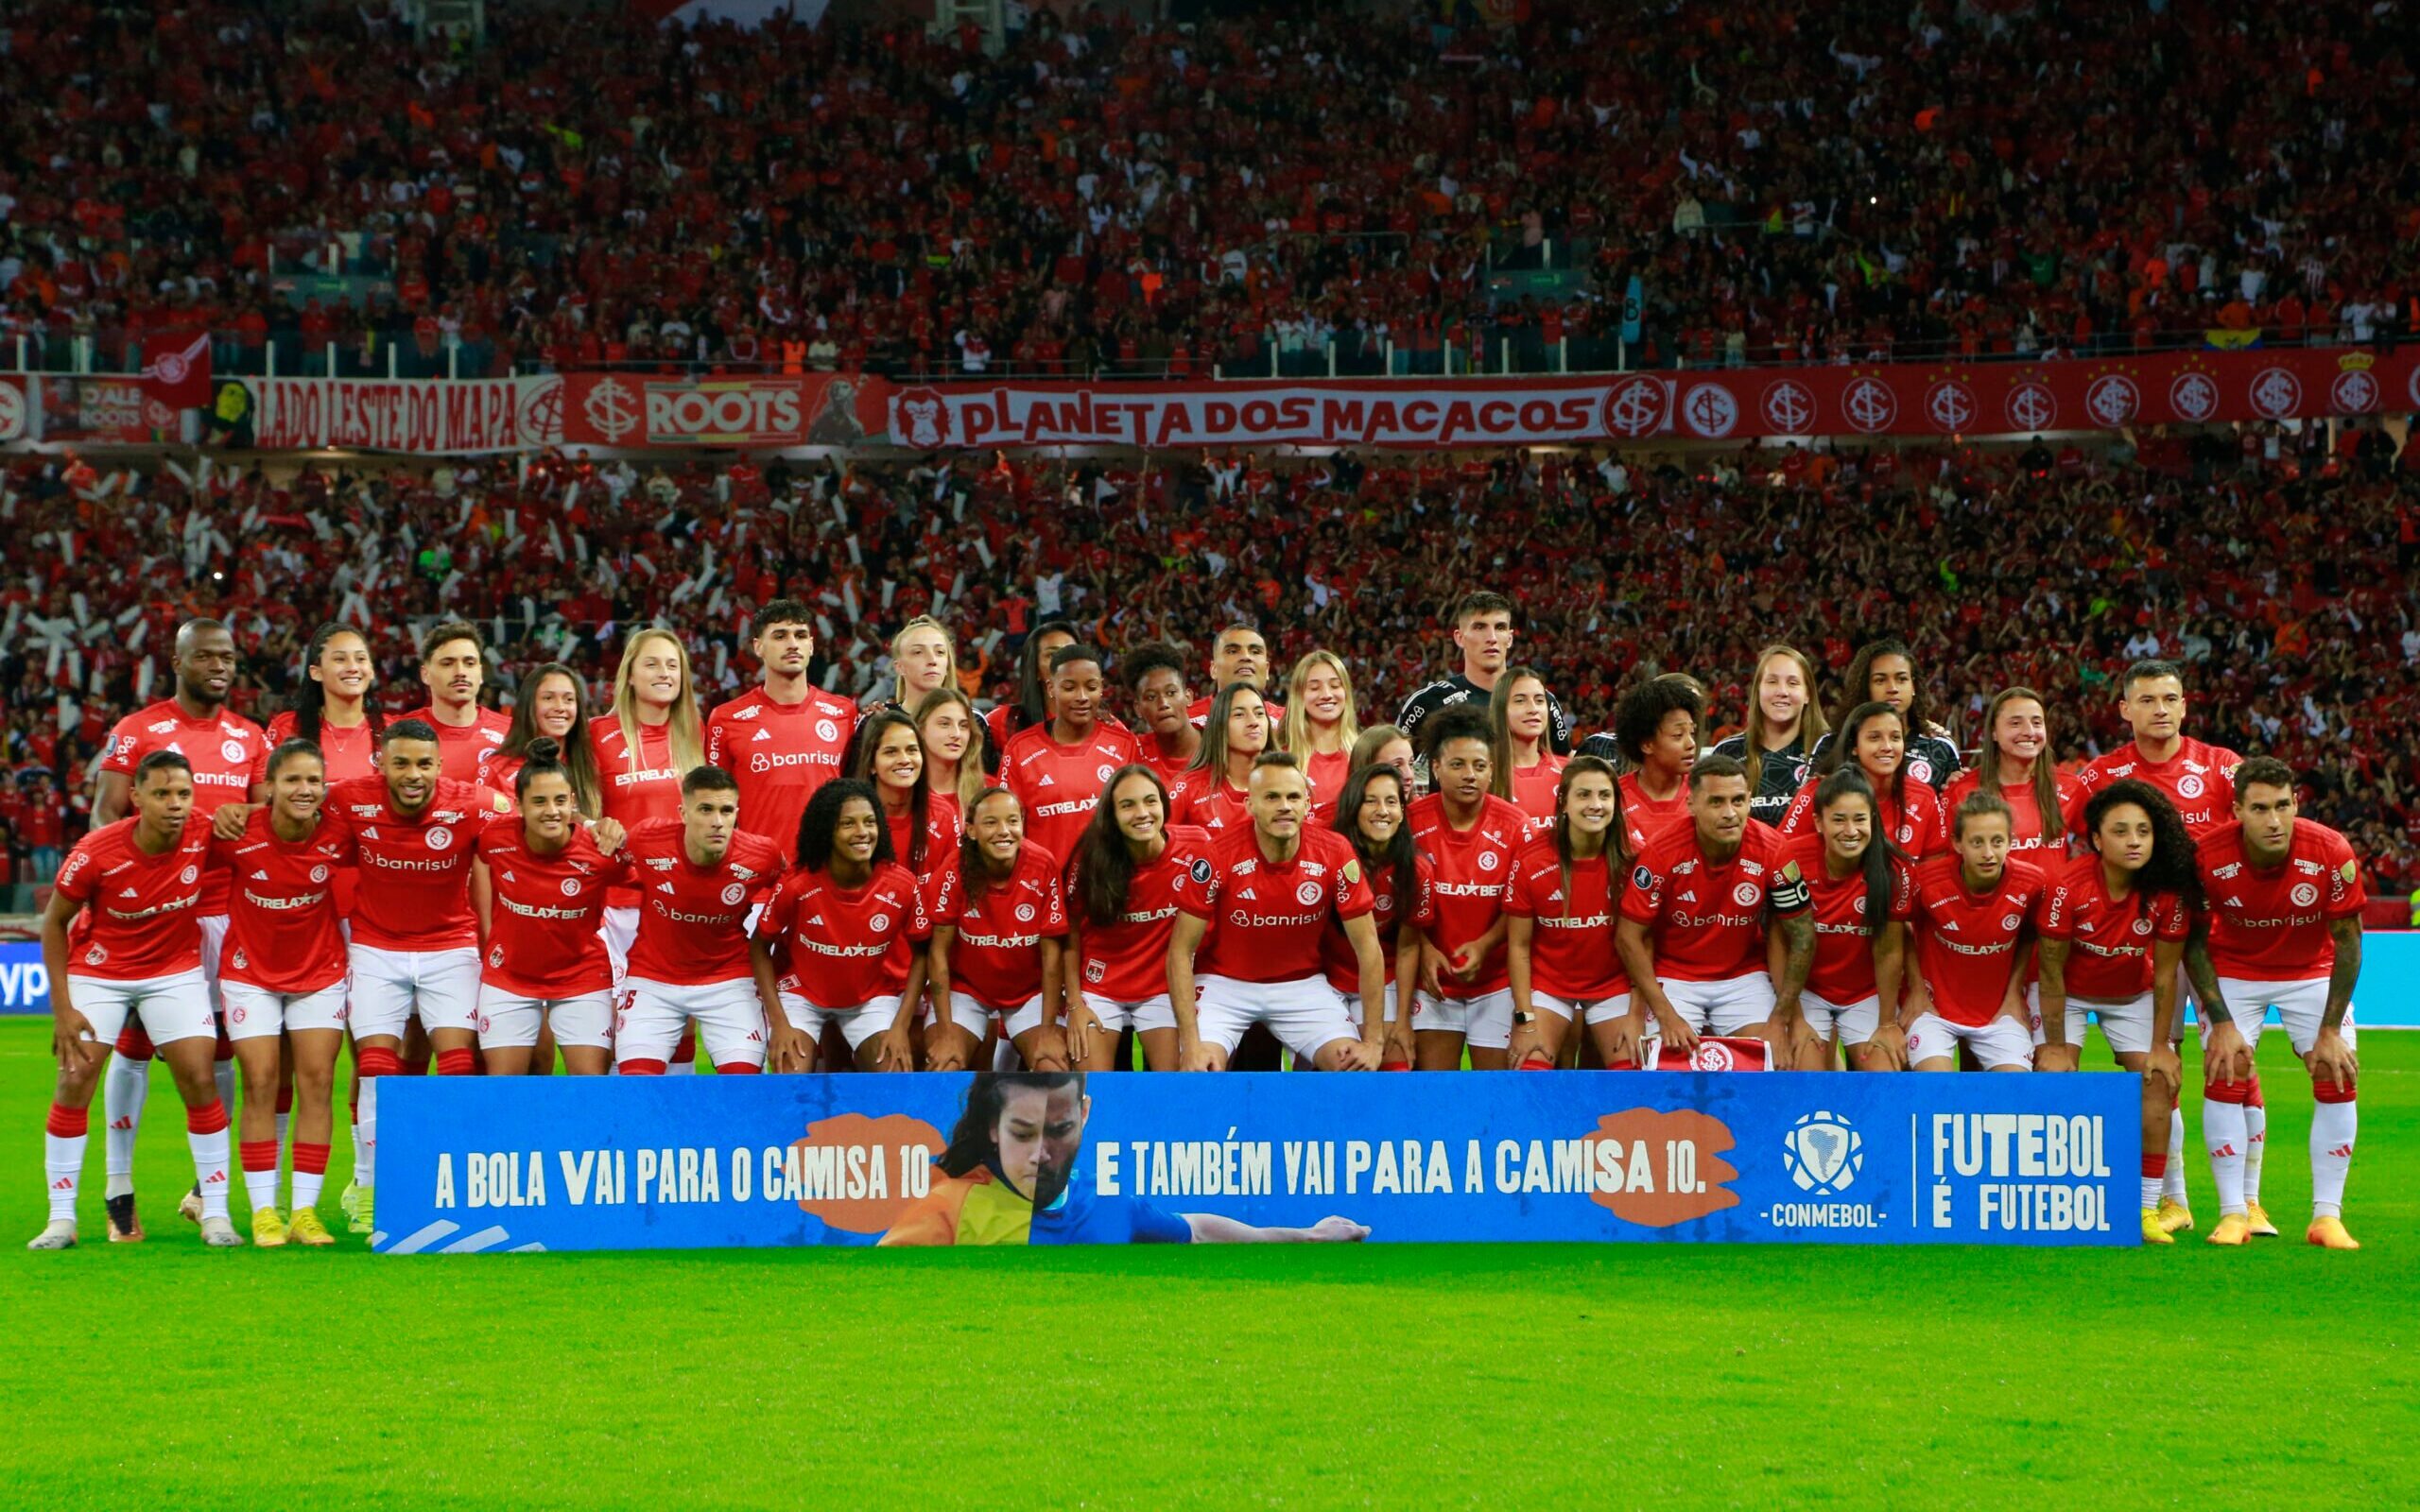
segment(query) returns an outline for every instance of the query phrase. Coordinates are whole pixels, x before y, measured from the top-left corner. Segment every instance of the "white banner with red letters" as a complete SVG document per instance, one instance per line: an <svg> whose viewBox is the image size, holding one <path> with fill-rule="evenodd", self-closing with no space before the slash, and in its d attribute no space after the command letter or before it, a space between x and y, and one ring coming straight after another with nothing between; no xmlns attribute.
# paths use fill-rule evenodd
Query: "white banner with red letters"
<svg viewBox="0 0 2420 1512"><path fill-rule="evenodd" d="M468 455L532 450L561 443L562 380L549 377L467 381L275 378L221 379L212 404L212 436L220 444L266 450L337 449L430 455Z"/></svg>

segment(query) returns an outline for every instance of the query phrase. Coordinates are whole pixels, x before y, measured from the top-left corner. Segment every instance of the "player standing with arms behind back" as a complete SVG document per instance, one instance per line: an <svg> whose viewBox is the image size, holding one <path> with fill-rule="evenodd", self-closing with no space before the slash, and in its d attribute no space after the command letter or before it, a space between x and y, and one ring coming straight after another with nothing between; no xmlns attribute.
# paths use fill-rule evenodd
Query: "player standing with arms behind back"
<svg viewBox="0 0 2420 1512"><path fill-rule="evenodd" d="M2359 1248L2342 1221L2342 1204L2358 1128L2356 1034L2352 998L2361 961L2360 914L2366 901L2358 862L2342 834L2297 814L2292 771L2274 758L2243 761L2234 775L2236 821L2213 831L2200 841L2198 861L2207 907L2186 948L2186 963L2204 1019L2205 1090L2204 1127L2222 1211L2209 1243L2240 1246L2252 1235L2242 1154L2248 1140L2243 1113L2257 1042L2268 1007L2276 1006L2294 1049L2309 1070L2316 1107L2309 1142L2314 1213L2306 1234L2311 1245L2339 1249Z"/></svg>
<svg viewBox="0 0 2420 1512"><path fill-rule="evenodd" d="M510 729L510 715L478 704L486 676L484 641L476 627L465 621L438 624L422 640L421 678L430 696L430 703L403 716L428 724L436 732L441 752L441 776L448 781L468 783L476 780L479 767L503 744Z"/></svg>

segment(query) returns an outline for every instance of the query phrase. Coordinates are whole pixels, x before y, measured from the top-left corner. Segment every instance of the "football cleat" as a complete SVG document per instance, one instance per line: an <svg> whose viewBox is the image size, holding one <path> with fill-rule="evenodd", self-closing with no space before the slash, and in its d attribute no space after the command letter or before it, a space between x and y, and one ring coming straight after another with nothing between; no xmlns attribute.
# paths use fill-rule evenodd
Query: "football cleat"
<svg viewBox="0 0 2420 1512"><path fill-rule="evenodd" d="M76 1247L78 1242L77 1223L72 1219L52 1219L46 1226L26 1246L30 1250L53 1250Z"/></svg>
<svg viewBox="0 0 2420 1512"><path fill-rule="evenodd" d="M295 1211L288 1226L287 1233L292 1242L307 1246L325 1246L335 1245L337 1241L324 1226L315 1209L304 1208Z"/></svg>
<svg viewBox="0 0 2420 1512"><path fill-rule="evenodd" d="M2247 1216L2250 1222L2250 1231L2253 1237L2279 1237L2279 1231L2259 1202L2251 1200L2247 1204Z"/></svg>
<svg viewBox="0 0 2420 1512"><path fill-rule="evenodd" d="M257 1247L280 1247L288 1242L290 1228L272 1206L254 1210L251 1220L252 1241Z"/></svg>
<svg viewBox="0 0 2420 1512"><path fill-rule="evenodd" d="M2145 1209L2141 1211L2142 1242L2147 1245L2172 1246L2175 1242L2173 1237L2162 1224L2155 1209Z"/></svg>
<svg viewBox="0 0 2420 1512"><path fill-rule="evenodd" d="M130 1193L125 1195L106 1198L105 1206L108 1218L109 1239L111 1243L140 1243L147 1237L137 1211L133 1194Z"/></svg>
<svg viewBox="0 0 2420 1512"><path fill-rule="evenodd" d="M178 1210L180 1215L190 1222L200 1223L203 1217L203 1202L198 1181L179 1201Z"/></svg>
<svg viewBox="0 0 2420 1512"><path fill-rule="evenodd" d="M351 1231L357 1234L372 1234L374 1227L374 1191L368 1187L348 1188L347 1195L354 1199L349 1209Z"/></svg>
<svg viewBox="0 0 2420 1512"><path fill-rule="evenodd" d="M339 1208L342 1214L349 1220L356 1218L363 1191L357 1182L350 1182L339 1195Z"/></svg>
<svg viewBox="0 0 2420 1512"><path fill-rule="evenodd" d="M2174 1198L2162 1196L2155 1211L2163 1227L2170 1233L2193 1230L2195 1224L2189 1207L2184 1202Z"/></svg>
<svg viewBox="0 0 2420 1512"><path fill-rule="evenodd" d="M2207 1243L2220 1246L2239 1246L2246 1245L2250 1237L2250 1225L2248 1217L2241 1213L2228 1213L2222 1215L2218 1224L2206 1238Z"/></svg>
<svg viewBox="0 0 2420 1512"><path fill-rule="evenodd" d="M245 1243L229 1219L223 1216L211 1215L201 1218L199 1226L201 1239L207 1247L239 1247Z"/></svg>
<svg viewBox="0 0 2420 1512"><path fill-rule="evenodd" d="M2342 1250L2357 1250L2362 1246L2348 1232L2340 1217L2331 1215L2314 1217L2307 1231L2307 1243L2312 1246Z"/></svg>

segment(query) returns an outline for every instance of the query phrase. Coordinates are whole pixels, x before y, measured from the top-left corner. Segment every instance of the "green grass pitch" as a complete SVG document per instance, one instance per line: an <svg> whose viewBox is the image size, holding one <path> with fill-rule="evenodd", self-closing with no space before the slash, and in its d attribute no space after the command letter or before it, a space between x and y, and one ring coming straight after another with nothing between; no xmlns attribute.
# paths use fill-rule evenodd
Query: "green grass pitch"
<svg viewBox="0 0 2420 1512"><path fill-rule="evenodd" d="M1632 1506L1683 1497L1692 1503L1967 1506L2415 1504L2420 1481L2420 1036L2373 1032L2363 1043L2362 1125L2347 1218L2367 1248L2351 1256L2307 1248L2308 1085L2278 1033L2261 1050L2273 1118L2265 1196L2287 1237L2226 1253L2188 1238L2171 1250L2056 1251L1645 1245L894 1253L822 1251L374 1259L349 1234L334 1252L206 1252L171 1208L190 1171L174 1091L158 1070L138 1160L149 1243L107 1246L96 1119L78 1251L36 1256L19 1246L41 1227L40 1126L51 1077L46 1020L0 1021L0 1107L9 1110L0 1195L0 1506L54 1509L222 1506L482 1507ZM2189 1168L2204 1232L2217 1216L2198 1144Z"/></svg>

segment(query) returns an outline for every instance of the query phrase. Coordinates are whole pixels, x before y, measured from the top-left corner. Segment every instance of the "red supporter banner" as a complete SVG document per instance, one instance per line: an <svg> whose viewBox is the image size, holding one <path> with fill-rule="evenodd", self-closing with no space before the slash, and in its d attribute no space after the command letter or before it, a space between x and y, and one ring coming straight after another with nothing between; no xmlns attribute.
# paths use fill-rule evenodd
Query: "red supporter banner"
<svg viewBox="0 0 2420 1512"><path fill-rule="evenodd" d="M172 413L201 407L210 400L212 369L210 336L207 331L185 330L152 332L143 341L143 377L148 398Z"/></svg>
<svg viewBox="0 0 2420 1512"><path fill-rule="evenodd" d="M157 440L177 431L179 416L147 393L146 380L133 377L44 377L42 381L41 438L56 441L93 441L137 444Z"/></svg>
<svg viewBox="0 0 2420 1512"><path fill-rule="evenodd" d="M825 373L787 376L654 377L636 373L570 374L562 402L562 438L566 444L637 447L771 448L812 445L849 446L881 438L889 383L868 375Z"/></svg>
<svg viewBox="0 0 2420 1512"><path fill-rule="evenodd" d="M0 445L28 438L32 428L30 395L26 378L16 374L0 374Z"/></svg>
<svg viewBox="0 0 2420 1512"><path fill-rule="evenodd" d="M239 381L224 381L214 403L213 436L221 444L269 450L339 449L431 455L459 455L533 450L561 442L562 381L550 376L520 379L450 381L249 378L240 380L241 397L230 393Z"/></svg>

